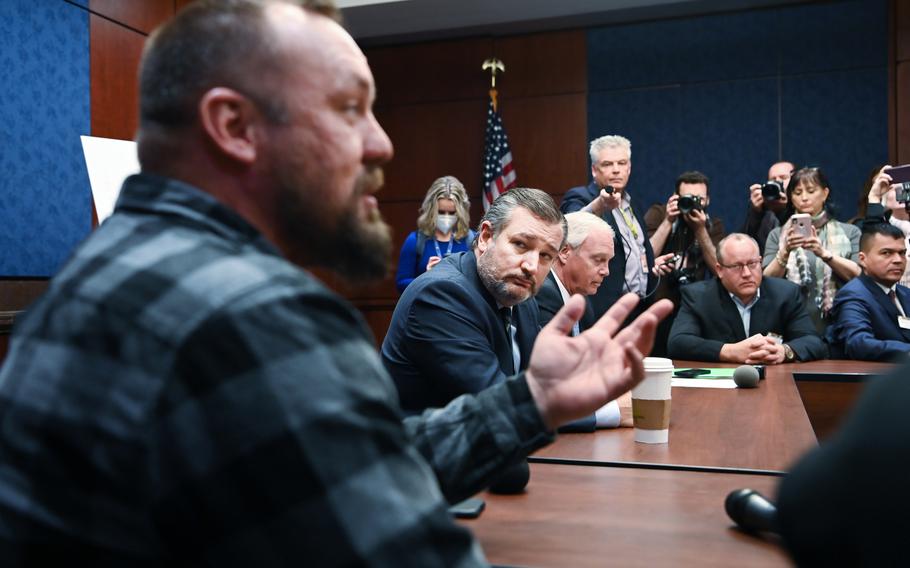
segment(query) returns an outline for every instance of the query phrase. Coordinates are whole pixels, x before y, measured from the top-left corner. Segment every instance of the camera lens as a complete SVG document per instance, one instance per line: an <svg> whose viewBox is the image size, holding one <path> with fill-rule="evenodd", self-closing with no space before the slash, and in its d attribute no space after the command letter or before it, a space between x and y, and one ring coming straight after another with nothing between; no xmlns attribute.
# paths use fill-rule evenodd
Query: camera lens
<svg viewBox="0 0 910 568"><path fill-rule="evenodd" d="M677 206L681 213L686 214L696 209L700 209L700 197L696 195L681 195L677 203Z"/></svg>
<svg viewBox="0 0 910 568"><path fill-rule="evenodd" d="M761 188L763 199L767 201L776 201L781 199L784 191L783 185L779 182L775 180L764 183Z"/></svg>

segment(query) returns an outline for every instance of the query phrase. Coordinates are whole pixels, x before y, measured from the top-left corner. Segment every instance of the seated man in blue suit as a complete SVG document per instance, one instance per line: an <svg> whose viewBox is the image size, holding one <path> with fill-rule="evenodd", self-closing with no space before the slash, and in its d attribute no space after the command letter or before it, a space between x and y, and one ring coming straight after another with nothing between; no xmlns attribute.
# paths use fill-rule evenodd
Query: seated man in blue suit
<svg viewBox="0 0 910 568"><path fill-rule="evenodd" d="M401 405L406 413L417 413L429 408L441 407L462 394L479 392L526 368L539 328L538 317L539 309L534 297L541 288L565 240L565 220L549 195L537 189L518 188L506 192L495 201L481 221L472 250L452 255L412 282L399 299L381 349L382 360L398 389ZM594 430L594 416L575 424L576 429Z"/></svg>
<svg viewBox="0 0 910 568"><path fill-rule="evenodd" d="M890 224L865 225L860 243L859 261L863 269L863 274L849 282L836 294L832 310L834 322L827 330L827 338L834 356L842 356L850 359L879 360L906 358L910 345L910 289L898 284L905 270L907 250L905 237L900 229Z"/></svg>
<svg viewBox="0 0 910 568"><path fill-rule="evenodd" d="M541 327L547 324L574 294L586 296L586 310L584 316L576 323L571 332L574 337L596 322L589 296L594 295L609 272L609 264L614 255L614 231L602 218L587 212L578 211L565 215L568 227L568 236L539 292L535 298L539 306L539 322ZM606 405L597 411L595 421L596 427L605 428L620 426L632 426L630 393L626 393L619 399Z"/></svg>
<svg viewBox="0 0 910 568"><path fill-rule="evenodd" d="M763 278L758 244L749 235L734 233L721 240L717 248L716 279L693 283L682 288L680 309L669 336L668 349L670 357L690 360L731 362L753 364L772 364L819 359L827 356L826 346L817 334L802 302L799 287L791 282L777 278Z"/></svg>
<svg viewBox="0 0 910 568"><path fill-rule="evenodd" d="M451 255L430 271L414 280L402 295L395 309L381 351L383 362L396 384L403 410L412 413L443 406L461 394L479 392L526 368L538 329L538 305L531 298L537 293L564 241L564 218L549 195L538 189L516 188L505 193L494 202L482 220L472 250Z"/></svg>
<svg viewBox="0 0 910 568"><path fill-rule="evenodd" d="M526 369L539 328L537 303L533 300L565 240L565 220L548 194L537 189L515 188L503 194L494 201L480 223L472 250L451 255L412 282L404 291L395 309L381 349L382 362L397 386L401 407L408 415L444 406L460 395L480 392ZM494 492L513 493L523 490L530 476L527 462L521 462L508 469L490 488Z"/></svg>

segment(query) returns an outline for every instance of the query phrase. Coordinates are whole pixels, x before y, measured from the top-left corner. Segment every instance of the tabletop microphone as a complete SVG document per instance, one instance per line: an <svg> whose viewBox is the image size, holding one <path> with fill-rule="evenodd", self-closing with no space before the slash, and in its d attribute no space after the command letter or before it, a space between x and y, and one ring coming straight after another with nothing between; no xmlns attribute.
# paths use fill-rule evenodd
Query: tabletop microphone
<svg viewBox="0 0 910 568"><path fill-rule="evenodd" d="M761 532L766 532L778 534L777 507L765 497L753 489L743 488L732 492L726 497L725 508L728 515L741 529L752 533Z"/></svg>
<svg viewBox="0 0 910 568"><path fill-rule="evenodd" d="M517 494L523 492L530 479L530 472L528 463L525 459L507 467L493 483L489 487L490 492L498 494Z"/></svg>
<svg viewBox="0 0 910 568"><path fill-rule="evenodd" d="M758 386L760 377L758 369L750 365L741 365L734 370L733 376L733 380L738 387L743 388L753 388Z"/></svg>

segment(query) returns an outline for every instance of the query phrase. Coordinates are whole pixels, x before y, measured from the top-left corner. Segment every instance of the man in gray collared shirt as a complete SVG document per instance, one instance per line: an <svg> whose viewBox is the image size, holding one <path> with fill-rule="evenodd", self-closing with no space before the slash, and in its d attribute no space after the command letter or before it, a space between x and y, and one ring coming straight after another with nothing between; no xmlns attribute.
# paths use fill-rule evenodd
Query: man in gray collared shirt
<svg viewBox="0 0 910 568"><path fill-rule="evenodd" d="M673 253L655 258L642 218L633 206L632 199L626 189L631 173L631 142L623 136L609 135L594 139L590 145L592 182L586 186L572 188L565 195L560 207L564 214L581 210L601 216L616 233L615 242L616 254L609 266L610 273L591 300L595 315L599 318L623 293L632 292L643 298L647 298L654 285L650 278L655 272L668 273L672 267L662 265ZM649 303L641 302L640 309Z"/></svg>

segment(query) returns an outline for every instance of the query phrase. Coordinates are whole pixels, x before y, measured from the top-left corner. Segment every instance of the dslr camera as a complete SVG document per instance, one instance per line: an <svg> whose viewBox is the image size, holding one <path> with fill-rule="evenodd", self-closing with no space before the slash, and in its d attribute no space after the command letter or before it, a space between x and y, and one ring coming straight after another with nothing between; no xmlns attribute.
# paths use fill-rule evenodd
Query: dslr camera
<svg viewBox="0 0 910 568"><path fill-rule="evenodd" d="M783 196L785 190L781 182L774 180L770 180L762 185L761 190L764 201L779 201Z"/></svg>
<svg viewBox="0 0 910 568"><path fill-rule="evenodd" d="M696 281L696 274L694 268L676 268L669 274L669 281L678 286L684 286Z"/></svg>
<svg viewBox="0 0 910 568"><path fill-rule="evenodd" d="M681 254L677 253L670 259L665 262L664 265L672 265L673 269L668 276L669 282L678 286L684 286L694 281L695 281L695 269L691 268L684 268L680 266L682 258Z"/></svg>
<svg viewBox="0 0 910 568"><path fill-rule="evenodd" d="M703 208L701 196L690 194L680 195L680 196L677 202L677 207L682 214L687 214L694 210L702 210Z"/></svg>

